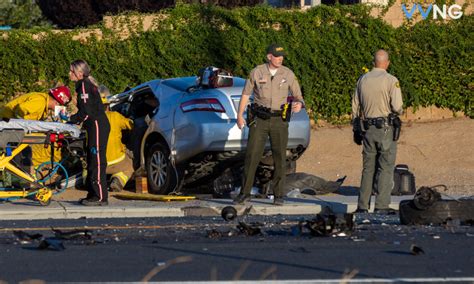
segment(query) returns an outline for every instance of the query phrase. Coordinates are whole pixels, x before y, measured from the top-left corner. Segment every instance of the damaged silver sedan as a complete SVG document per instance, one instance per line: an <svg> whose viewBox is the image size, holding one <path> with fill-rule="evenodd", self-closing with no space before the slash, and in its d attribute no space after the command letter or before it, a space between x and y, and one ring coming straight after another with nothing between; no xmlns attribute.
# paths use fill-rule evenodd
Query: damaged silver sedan
<svg viewBox="0 0 474 284"><path fill-rule="evenodd" d="M165 79L158 79L147 82L112 97L112 109L134 120L135 126L132 136L134 141L134 167L142 174L147 176L149 192L163 194L187 188L210 188L218 193L236 187L240 183L245 151L247 145L248 127L241 130L236 125L237 112L242 90L245 83L244 79L227 75L217 74L215 78L208 78L205 83L199 76ZM289 174L296 170L296 161L309 145L310 133L310 126L308 113L304 110L293 115L289 127L289 139L287 149L287 166ZM273 169L273 161L268 143L257 172L256 185L262 188L270 181Z"/></svg>

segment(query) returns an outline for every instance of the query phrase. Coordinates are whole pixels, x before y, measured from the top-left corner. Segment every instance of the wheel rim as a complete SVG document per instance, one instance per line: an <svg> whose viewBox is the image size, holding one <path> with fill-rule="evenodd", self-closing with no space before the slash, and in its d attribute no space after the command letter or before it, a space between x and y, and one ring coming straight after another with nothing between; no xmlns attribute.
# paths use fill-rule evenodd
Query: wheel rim
<svg viewBox="0 0 474 284"><path fill-rule="evenodd" d="M167 177L167 168L168 166L167 161L165 155L160 151L156 151L158 152L154 152L151 158L150 165L151 174L150 175L151 178L153 183L159 187L161 187L165 184Z"/></svg>

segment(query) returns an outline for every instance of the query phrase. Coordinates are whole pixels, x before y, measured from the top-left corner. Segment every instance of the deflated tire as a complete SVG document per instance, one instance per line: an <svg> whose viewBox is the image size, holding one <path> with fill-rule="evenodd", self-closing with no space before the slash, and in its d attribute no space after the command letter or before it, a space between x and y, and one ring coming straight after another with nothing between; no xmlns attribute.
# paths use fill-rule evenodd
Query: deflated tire
<svg viewBox="0 0 474 284"><path fill-rule="evenodd" d="M461 225L472 224L474 223L474 199L461 199L457 200L439 200L424 209L419 209L413 200L407 200L401 201L399 206L400 222L404 225L430 225L428 224L438 225L446 223L451 220L459 220Z"/></svg>

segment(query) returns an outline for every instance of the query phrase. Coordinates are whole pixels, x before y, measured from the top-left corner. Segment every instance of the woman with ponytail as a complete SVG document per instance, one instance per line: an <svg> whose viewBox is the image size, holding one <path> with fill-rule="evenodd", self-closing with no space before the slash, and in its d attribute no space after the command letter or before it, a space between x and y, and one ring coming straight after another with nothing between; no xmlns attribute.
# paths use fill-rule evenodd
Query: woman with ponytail
<svg viewBox="0 0 474 284"><path fill-rule="evenodd" d="M106 177L106 169L107 165L106 154L106 150L110 129L109 122L105 114L105 110L98 89L98 83L91 75L91 71L89 66L85 60L76 60L70 64L69 76L71 80L75 82L75 90L77 97L77 102L78 112L70 117L69 121L75 124L81 124L87 133L87 174L86 185L88 192L87 197L79 201L82 205L91 206L99 206L108 205L108 197Z"/></svg>

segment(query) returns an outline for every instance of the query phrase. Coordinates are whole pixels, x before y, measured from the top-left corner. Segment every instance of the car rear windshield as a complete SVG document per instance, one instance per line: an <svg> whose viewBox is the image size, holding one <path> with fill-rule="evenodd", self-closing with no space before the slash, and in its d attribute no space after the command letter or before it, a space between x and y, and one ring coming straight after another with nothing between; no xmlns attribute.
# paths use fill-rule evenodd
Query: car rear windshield
<svg viewBox="0 0 474 284"><path fill-rule="evenodd" d="M176 78L164 80L161 83L169 87L176 89L180 91L185 91L190 87L195 85L196 83L196 76L192 76L194 77L188 77Z"/></svg>

